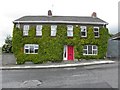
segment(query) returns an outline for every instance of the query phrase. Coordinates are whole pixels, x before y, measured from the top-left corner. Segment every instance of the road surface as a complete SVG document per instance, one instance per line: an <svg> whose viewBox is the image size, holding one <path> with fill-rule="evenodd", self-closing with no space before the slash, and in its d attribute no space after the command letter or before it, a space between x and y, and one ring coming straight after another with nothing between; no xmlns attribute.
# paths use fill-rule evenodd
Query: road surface
<svg viewBox="0 0 120 90"><path fill-rule="evenodd" d="M118 64L116 63L114 64L108 64L98 65L88 66L76 67L62 68L44 69L37 69L19 70L3 70L2 73L2 88L118 88ZM39 85L37 81L41 82L39 83ZM35 82L32 82L33 81Z"/></svg>

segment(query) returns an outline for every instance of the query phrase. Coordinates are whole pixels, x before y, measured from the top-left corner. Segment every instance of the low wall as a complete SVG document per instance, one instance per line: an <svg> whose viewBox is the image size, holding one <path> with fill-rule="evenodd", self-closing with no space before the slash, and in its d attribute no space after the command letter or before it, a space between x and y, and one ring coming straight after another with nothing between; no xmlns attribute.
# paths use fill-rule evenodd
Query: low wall
<svg viewBox="0 0 120 90"><path fill-rule="evenodd" d="M16 64L16 60L14 54L10 53L2 53L2 65L15 65Z"/></svg>

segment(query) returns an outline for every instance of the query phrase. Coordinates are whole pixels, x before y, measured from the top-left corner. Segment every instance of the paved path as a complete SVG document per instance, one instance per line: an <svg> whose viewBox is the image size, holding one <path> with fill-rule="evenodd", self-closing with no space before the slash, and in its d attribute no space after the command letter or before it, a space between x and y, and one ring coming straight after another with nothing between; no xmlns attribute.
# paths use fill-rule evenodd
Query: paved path
<svg viewBox="0 0 120 90"><path fill-rule="evenodd" d="M108 64L116 63L114 62L116 61L107 60L97 61L93 60L95 61L82 62L68 63L58 63L44 64L30 64L16 65L8 65L0 67L2 70L9 70L22 69L44 69L47 68L45 69L50 68L58 68L71 67L85 66L92 65Z"/></svg>

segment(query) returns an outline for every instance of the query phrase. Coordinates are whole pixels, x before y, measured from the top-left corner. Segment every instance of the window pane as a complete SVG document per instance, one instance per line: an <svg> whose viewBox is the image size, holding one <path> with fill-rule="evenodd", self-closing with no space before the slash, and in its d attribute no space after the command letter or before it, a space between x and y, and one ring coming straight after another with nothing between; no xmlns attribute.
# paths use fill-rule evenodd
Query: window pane
<svg viewBox="0 0 120 90"><path fill-rule="evenodd" d="M23 35L28 35L28 31L23 31Z"/></svg>
<svg viewBox="0 0 120 90"><path fill-rule="evenodd" d="M38 48L40 46L36 45L35 44L35 48Z"/></svg>
<svg viewBox="0 0 120 90"><path fill-rule="evenodd" d="M57 29L57 25L51 25L51 30L56 30Z"/></svg>
<svg viewBox="0 0 120 90"><path fill-rule="evenodd" d="M98 28L94 28L94 31L99 31Z"/></svg>
<svg viewBox="0 0 120 90"><path fill-rule="evenodd" d="M24 30L29 30L29 25L24 25L23 31Z"/></svg>
<svg viewBox="0 0 120 90"><path fill-rule="evenodd" d="M32 48L30 48L30 53L34 53L34 49Z"/></svg>
<svg viewBox="0 0 120 90"><path fill-rule="evenodd" d="M98 32L94 32L95 36L99 36L99 33Z"/></svg>
<svg viewBox="0 0 120 90"><path fill-rule="evenodd" d="M81 27L81 31L86 31L86 26L81 26L80 29Z"/></svg>
<svg viewBox="0 0 120 90"><path fill-rule="evenodd" d="M35 53L38 53L38 49L35 49Z"/></svg>
<svg viewBox="0 0 120 90"><path fill-rule="evenodd" d="M81 32L81 36L86 36L85 32Z"/></svg>
<svg viewBox="0 0 120 90"><path fill-rule="evenodd" d="M67 36L71 36L72 38L73 34L73 31L69 31L71 30L67 31Z"/></svg>
<svg viewBox="0 0 120 90"><path fill-rule="evenodd" d="M87 45L84 45L84 49L87 49Z"/></svg>
<svg viewBox="0 0 120 90"><path fill-rule="evenodd" d="M28 48L28 45L25 45L25 48Z"/></svg>
<svg viewBox="0 0 120 90"><path fill-rule="evenodd" d="M64 50L64 56L66 59L66 47Z"/></svg>
<svg viewBox="0 0 120 90"><path fill-rule="evenodd" d="M73 31L73 26L71 25L67 25L67 30L69 30Z"/></svg>
<svg viewBox="0 0 120 90"><path fill-rule="evenodd" d="M87 54L87 50L83 50L83 54Z"/></svg>
<svg viewBox="0 0 120 90"><path fill-rule="evenodd" d="M88 47L88 54L92 54L92 46L90 44Z"/></svg>
<svg viewBox="0 0 120 90"><path fill-rule="evenodd" d="M80 30L82 31L80 32L86 32L86 29L84 28Z"/></svg>
<svg viewBox="0 0 120 90"><path fill-rule="evenodd" d="M25 49L25 53L29 53L29 49Z"/></svg>
<svg viewBox="0 0 120 90"><path fill-rule="evenodd" d="M16 24L16 27L19 28L20 28L20 24Z"/></svg>
<svg viewBox="0 0 120 90"><path fill-rule="evenodd" d="M94 44L93 49L97 49L97 45L96 47Z"/></svg>
<svg viewBox="0 0 120 90"><path fill-rule="evenodd" d="M34 53L34 46L32 46L34 45L30 46L30 53Z"/></svg>
<svg viewBox="0 0 120 90"><path fill-rule="evenodd" d="M56 30L51 30L51 36L56 36Z"/></svg>
<svg viewBox="0 0 120 90"><path fill-rule="evenodd" d="M36 31L36 35L38 36L42 36L42 31Z"/></svg>
<svg viewBox="0 0 120 90"><path fill-rule="evenodd" d="M36 28L36 30L42 30L42 25L37 25Z"/></svg>
<svg viewBox="0 0 120 90"><path fill-rule="evenodd" d="M93 54L97 54L97 50L93 50Z"/></svg>

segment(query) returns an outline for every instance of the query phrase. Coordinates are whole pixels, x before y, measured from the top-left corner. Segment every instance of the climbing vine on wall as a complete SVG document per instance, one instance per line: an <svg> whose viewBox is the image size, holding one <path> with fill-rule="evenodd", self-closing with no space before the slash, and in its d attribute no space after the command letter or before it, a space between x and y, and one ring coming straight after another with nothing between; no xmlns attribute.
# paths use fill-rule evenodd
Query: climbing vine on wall
<svg viewBox="0 0 120 90"><path fill-rule="evenodd" d="M99 34L100 32L100 37L96 39L95 39L93 30L93 26L87 26L87 38L82 38L80 35L80 28L79 24L76 28L76 25L74 25L73 36L73 38L68 38L67 35L67 26L62 24L58 25L57 26L57 33L55 37L51 37L50 34L51 32L50 25L46 24L47 25L43 25L42 32L42 36L37 36L35 35L36 33L35 27L33 26L30 27L29 34L28 36L23 36L23 30L18 28L14 27L13 32L13 51L16 58L18 64L22 64L26 62L27 61L32 61L32 62L37 64L38 63L44 63L48 61L55 62L61 62L63 59L63 53L64 45L72 45L74 46L75 58L78 59L96 59L100 58L100 59L104 58L104 57L106 53L107 47L107 43L109 36L108 29L104 27L100 27ZM83 53L83 46L85 45L97 45L98 47L98 55L90 56L84 56ZM24 45L27 44L37 44L39 45L39 49L38 54L24 54Z"/></svg>

